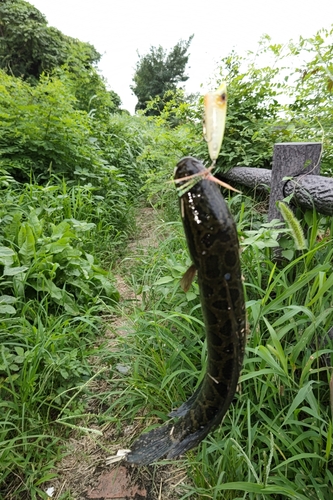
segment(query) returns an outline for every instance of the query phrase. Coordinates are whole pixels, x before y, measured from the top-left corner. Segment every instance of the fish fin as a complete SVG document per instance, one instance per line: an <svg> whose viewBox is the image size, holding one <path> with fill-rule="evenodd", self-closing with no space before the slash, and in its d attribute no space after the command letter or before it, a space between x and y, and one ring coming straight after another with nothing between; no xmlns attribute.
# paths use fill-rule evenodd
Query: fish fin
<svg viewBox="0 0 333 500"><path fill-rule="evenodd" d="M189 289L193 281L196 274L196 269L194 264L192 264L187 270L184 274L180 282L180 285L184 292L186 293Z"/></svg>
<svg viewBox="0 0 333 500"><path fill-rule="evenodd" d="M165 424L150 431L140 436L131 447L131 451L126 455L126 462L140 465L147 465L159 459L164 458L171 459L183 454L199 444L205 438L212 428L217 426L214 419L204 427L199 429L193 433L188 435L176 437L177 431L177 424Z"/></svg>
<svg viewBox="0 0 333 500"><path fill-rule="evenodd" d="M173 426L172 424L166 424L152 430L149 432L141 435L134 443L131 447L131 451L127 454L126 459L127 462L140 465L147 465L165 456L173 446L172 430Z"/></svg>

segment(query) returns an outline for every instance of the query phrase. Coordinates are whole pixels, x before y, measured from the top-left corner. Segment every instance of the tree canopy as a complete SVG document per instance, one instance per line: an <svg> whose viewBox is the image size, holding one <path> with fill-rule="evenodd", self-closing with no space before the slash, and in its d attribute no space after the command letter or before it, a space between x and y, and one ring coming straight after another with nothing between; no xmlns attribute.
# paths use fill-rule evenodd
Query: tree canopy
<svg viewBox="0 0 333 500"><path fill-rule="evenodd" d="M37 81L42 72L48 72L70 60L73 67L77 62L90 66L98 62L101 56L92 45L67 36L55 28L48 26L45 16L36 8L24 0L2 0L0 6L0 67L13 76L21 77L33 83Z"/></svg>
<svg viewBox="0 0 333 500"><path fill-rule="evenodd" d="M161 46L157 47L151 46L149 53L139 57L133 79L134 83L131 88L138 99L136 110L142 110L146 109L148 101L156 97L162 98L167 91L175 91L179 82L184 82L189 79L185 72L185 68L188 62L189 56L187 52L194 35L191 35L188 40L181 40L173 47L169 53ZM159 114L156 110L150 110L147 114Z"/></svg>
<svg viewBox="0 0 333 500"><path fill-rule="evenodd" d="M120 97L113 90L107 90L105 80L98 72L96 65L99 61L101 56L93 45L65 35L61 31L49 26L45 17L39 10L24 0L2 0L0 4L0 68L12 77L21 78L31 85L37 86L42 76L51 76L55 78L59 78L62 82L66 79L75 98L73 106L77 109L91 113L98 118L118 110L121 103Z"/></svg>

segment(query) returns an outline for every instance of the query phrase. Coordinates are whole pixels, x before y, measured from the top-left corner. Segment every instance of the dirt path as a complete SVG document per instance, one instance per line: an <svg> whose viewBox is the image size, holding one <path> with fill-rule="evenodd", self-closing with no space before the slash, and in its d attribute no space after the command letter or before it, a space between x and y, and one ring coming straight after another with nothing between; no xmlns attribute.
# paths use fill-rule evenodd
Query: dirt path
<svg viewBox="0 0 333 500"><path fill-rule="evenodd" d="M119 448L119 432L111 422L100 426L97 418L95 424L89 423L89 429L94 431L84 434L74 431L68 442L68 454L62 459L57 471L59 477L48 485L54 490L49 490L51 500L69 499L88 500L92 499L107 500L115 499L120 500L130 499L141 500L177 500L180 496L177 492L177 486L186 480L186 472L178 464L172 465L140 467L131 466L122 461L109 464L108 457L116 454ZM137 217L138 236L128 246L127 258L137 258L145 253L146 249L152 246L158 246L154 231L160 222L156 213L152 208L143 207L139 211ZM120 293L120 309L128 313L141 303L141 297L136 295L133 290L126 282L122 274L116 274L117 287ZM109 338L109 347L112 351L115 347L115 336L126 334L127 322L126 315L120 314L108 318L108 326L103 338L105 342L105 336ZM110 383L103 379L94 381L88 387L97 395L111 390ZM98 416L100 409L100 401L97 396L95 401L89 399L88 408L89 412ZM124 443L133 433L133 426L129 426L122 429ZM96 356L96 372L101 369L99 358Z"/></svg>

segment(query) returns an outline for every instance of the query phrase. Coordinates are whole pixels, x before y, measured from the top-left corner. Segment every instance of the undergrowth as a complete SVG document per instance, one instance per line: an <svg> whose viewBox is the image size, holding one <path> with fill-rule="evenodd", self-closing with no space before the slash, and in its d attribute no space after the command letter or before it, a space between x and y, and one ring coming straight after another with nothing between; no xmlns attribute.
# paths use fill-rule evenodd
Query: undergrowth
<svg viewBox="0 0 333 500"><path fill-rule="evenodd" d="M165 421L171 408L179 406L199 385L205 369L206 347L197 282L185 294L178 285L190 262L179 217L177 198L171 179L173 168L182 156L193 155L208 162L207 146L202 137L202 99L180 102L170 96L169 103L158 117L132 116L120 112L94 69L75 58L75 73L61 67L33 83L0 71L0 118L2 130L0 149L0 497L9 500L46 500L45 484L57 474L55 464L63 456L70 431L85 432L92 421L112 423L121 439L125 423L134 426L136 433ZM239 230L249 331L240 388L221 426L179 462L186 467L188 479L179 494L179 499L247 499L281 500L286 498L330 500L333 495L332 427L333 409L332 341L327 334L333 323L332 220L313 213L296 211L300 226L286 206L281 207L290 230L267 222L263 201L256 203L246 196L236 195L228 200ZM269 166L274 141L323 140L323 173L331 173L331 88L327 78L331 51L329 41L330 32L322 32L289 48L291 55L304 49L313 51L313 59L302 70L296 88L274 83L278 68L258 68L251 61L243 74L243 58L233 54L223 59L221 72L228 80L230 103L224 147L217 163L220 171L236 165ZM112 271L122 258L127 281L142 301L128 318L129 335L119 337L118 350L100 344L103 331L102 314L116 311L119 297ZM126 257L126 244L135 232L135 213L141 196L164 213L157 246L136 257ZM91 381L99 377L107 380L107 391L91 395ZM293 104L282 109L275 98L280 92L293 94ZM261 48L283 58L282 47L270 46L268 38ZM100 356L97 365L108 368L102 375L92 364L91 355ZM93 398L97 405L96 415L86 409ZM64 492L59 498L70 498L71 492ZM285 120L277 122L281 110Z"/></svg>
<svg viewBox="0 0 333 500"><path fill-rule="evenodd" d="M222 424L195 449L186 454L185 462L190 481L179 495L180 499L253 499L278 500L288 498L329 500L333 494L333 465L332 432L333 398L332 341L327 335L333 320L332 223L330 218L320 218L316 213L306 212L303 227L307 249L301 251L295 246L291 232L265 220L265 214L256 212L250 199L237 195L228 203L236 215L242 250L241 256L248 318L248 339L239 390ZM132 326L127 336L119 338L119 352L106 354L110 363L120 363L127 368L108 402L110 414L118 414L145 430L162 423L171 409L177 407L198 387L205 369L206 346L197 285L195 281L187 295L179 287L180 278L190 263L180 222L168 223L168 237L144 257L126 261L127 273L135 290L143 295L142 306L135 309L130 319ZM285 259L277 265L272 251L279 247L278 238Z"/></svg>
<svg viewBox="0 0 333 500"><path fill-rule="evenodd" d="M6 172L2 172L1 181L2 205L0 209L0 441L0 498L13 499L33 499L46 498L44 484L56 475L54 465L62 456L69 429L79 421L85 408L81 395L95 375L88 357L96 352L96 340L103 330L101 314L114 309L119 297L111 271L105 266L116 259L118 241L126 241L126 232L133 217L133 207L127 211L128 220L119 218L116 210L108 211L117 200L111 202L91 185L77 185L55 178L45 186L29 183L21 185ZM129 204L124 198L123 213ZM104 267L101 266L100 255L104 255ZM104 242L103 237L108 231L110 237ZM122 207L118 199L118 211Z"/></svg>

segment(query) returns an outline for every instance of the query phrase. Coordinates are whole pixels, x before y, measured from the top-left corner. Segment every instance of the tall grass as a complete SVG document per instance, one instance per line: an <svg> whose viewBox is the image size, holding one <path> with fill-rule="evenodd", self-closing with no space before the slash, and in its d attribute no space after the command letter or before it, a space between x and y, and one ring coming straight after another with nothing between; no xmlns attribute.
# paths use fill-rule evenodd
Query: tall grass
<svg viewBox="0 0 333 500"><path fill-rule="evenodd" d="M265 217L252 209L250 200L237 198L231 205L232 209L241 204L238 219L242 248L241 258L244 275L249 329L245 360L240 382L240 388L222 424L196 449L188 453L185 459L191 484L185 487L181 499L236 499L240 498L278 500L288 498L329 500L333 494L332 407L333 398L332 343L325 335L333 323L332 224L330 219L320 218L314 213L306 213L307 225L303 224L308 249L301 251L294 247L291 233L265 222ZM179 288L180 276L189 263L180 223L168 224L169 237L163 241L141 261L136 260L132 270L132 282L144 295L143 306L135 310L131 318L133 331L119 340L120 351L109 355L113 363L120 362L127 366L126 375L120 376L109 410L112 414L121 410L122 416L143 429L163 423L172 407L176 407L192 393L200 382L205 366L206 348L197 286L194 282L187 296ZM272 259L272 248L277 247L281 232L289 250L288 259L278 266Z"/></svg>
<svg viewBox="0 0 333 500"><path fill-rule="evenodd" d="M0 428L0 438L1 446L0 459L2 472L0 480L0 494L5 498L36 498L45 494L42 490L43 484L55 475L51 470L63 450L63 438L66 434L56 429L55 421L66 406L66 414L76 412L78 416L79 405L73 395L79 394L79 387L92 376L91 369L88 363L88 356L93 350L91 344L98 331L98 325L92 317L92 311L79 318L69 318L64 315L56 317L48 312L46 299L38 306L27 303L27 307L33 307L35 318L33 322L25 317L26 308L22 312L22 317L1 319L0 386L1 399L0 408L1 417ZM72 403L68 404L72 397Z"/></svg>
<svg viewBox="0 0 333 500"><path fill-rule="evenodd" d="M96 353L95 343L103 328L100 313L113 309L119 297L111 272L100 267L98 260L92 253L104 248L97 240L99 222L106 232L109 228L115 242L117 230L124 236L125 229L109 211L111 205L90 186L67 184L63 180L44 186L29 184L22 186L3 175L0 237L0 493L0 497L9 500L46 498L45 485L55 474L52 470L63 452L70 424L75 424L85 411L81 395L94 374L88 355ZM112 260L116 258L115 244ZM110 227L113 223L116 229L112 232Z"/></svg>

